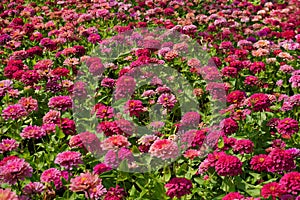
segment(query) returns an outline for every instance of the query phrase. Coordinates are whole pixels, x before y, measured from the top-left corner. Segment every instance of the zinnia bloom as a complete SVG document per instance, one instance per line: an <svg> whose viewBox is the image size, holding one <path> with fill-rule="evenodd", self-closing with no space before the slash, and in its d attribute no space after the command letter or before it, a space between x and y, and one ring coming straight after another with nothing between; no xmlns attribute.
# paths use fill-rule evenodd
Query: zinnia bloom
<svg viewBox="0 0 300 200"><path fill-rule="evenodd" d="M42 129L43 128L35 125L31 126L28 126L23 129L20 135L21 135L22 138L28 138L26 139L34 138L38 139L46 135L46 132Z"/></svg>
<svg viewBox="0 0 300 200"><path fill-rule="evenodd" d="M233 146L233 150L236 152L239 152L241 154L247 153L248 154L253 152L254 147L254 143L250 140L246 139L241 139L243 140L237 140Z"/></svg>
<svg viewBox="0 0 300 200"><path fill-rule="evenodd" d="M101 146L103 150L114 150L118 149L122 147L129 147L131 144L126 137L125 137L121 135L114 135L108 138L103 141L102 142Z"/></svg>
<svg viewBox="0 0 300 200"><path fill-rule="evenodd" d="M181 125L184 126L191 126L198 127L199 123L200 123L201 117L199 113L197 112L188 112L184 114L181 120Z"/></svg>
<svg viewBox="0 0 300 200"><path fill-rule="evenodd" d="M272 163L270 163L268 167L268 171L273 172L277 172L281 173L285 171L289 171L296 168L295 162L293 158L293 155L288 151L281 149L275 148L269 153L268 157L271 159Z"/></svg>
<svg viewBox="0 0 300 200"><path fill-rule="evenodd" d="M114 188L114 187L109 188L109 189L106 194L104 198L104 200L123 200L125 198L126 194L125 190L118 185Z"/></svg>
<svg viewBox="0 0 300 200"><path fill-rule="evenodd" d="M27 177L31 177L32 175L33 170L31 166L25 160L20 158L16 156L8 156L10 157L5 157L0 163L0 182L11 184L16 184L18 180L23 180Z"/></svg>
<svg viewBox="0 0 300 200"><path fill-rule="evenodd" d="M70 108L72 108L73 103L71 98L68 96L55 96L57 97L53 97L50 99L48 104L49 108L53 108L59 110L64 111Z"/></svg>
<svg viewBox="0 0 300 200"><path fill-rule="evenodd" d="M3 139L0 144L0 153L2 153L10 151L17 149L19 145L16 140L12 139Z"/></svg>
<svg viewBox="0 0 300 200"><path fill-rule="evenodd" d="M61 177L65 178L63 179L68 179L68 175L55 168L50 168L46 170L41 174L40 181L44 183L49 183L53 182L56 188L59 189L63 186L63 184L61 180Z"/></svg>
<svg viewBox="0 0 300 200"><path fill-rule="evenodd" d="M8 188L6 189L0 189L0 199L7 200L19 200L19 199L15 192L11 191L12 190Z"/></svg>
<svg viewBox="0 0 300 200"><path fill-rule="evenodd" d="M239 127L237 122L231 118L227 118L223 120L222 119L221 125L222 129L224 132L224 133L228 135L231 134L235 133L238 129Z"/></svg>
<svg viewBox="0 0 300 200"><path fill-rule="evenodd" d="M10 119L15 120L19 119L25 116L27 116L28 113L26 111L24 107L20 104L13 104L15 105L11 105L6 108L2 110L2 114L1 114L4 119L6 120Z"/></svg>
<svg viewBox="0 0 300 200"><path fill-rule="evenodd" d="M128 165L131 165L134 160L133 154L132 153L129 149L122 147L121 149L116 152L117 151L109 150L106 154L104 159L104 163L111 168L117 168L123 160L127 160Z"/></svg>
<svg viewBox="0 0 300 200"><path fill-rule="evenodd" d="M165 94L161 94L160 97L159 97L157 102L159 103L157 104L161 104L164 107L168 109L172 109L175 105L177 101L175 95L167 93L163 93Z"/></svg>
<svg viewBox="0 0 300 200"><path fill-rule="evenodd" d="M166 193L170 198L174 198L175 197L179 198L187 194L190 194L193 187L192 182L189 180L185 178L173 178L164 186L167 188L167 192Z"/></svg>
<svg viewBox="0 0 300 200"><path fill-rule="evenodd" d="M66 168L72 170L72 168L78 166L79 164L83 164L83 162L81 158L81 153L72 151L66 151L61 153L60 153L57 155L55 160L54 163Z"/></svg>
<svg viewBox="0 0 300 200"><path fill-rule="evenodd" d="M245 197L238 192L230 192L230 193L223 197L222 200L243 200Z"/></svg>
<svg viewBox="0 0 300 200"><path fill-rule="evenodd" d="M32 182L28 183L25 187L24 185L23 192L24 194L28 195L37 194L41 194L44 190L44 185L42 183L38 182Z"/></svg>
<svg viewBox="0 0 300 200"><path fill-rule="evenodd" d="M253 111L261 111L265 110L270 107L271 104L268 95L267 95L263 93L257 93L255 94L254 94L250 97L249 102L249 107L250 105L253 109Z"/></svg>
<svg viewBox="0 0 300 200"><path fill-rule="evenodd" d="M280 179L279 184L281 185L286 189L288 193L295 194L299 194L300 190L300 173L298 172L291 172L286 174Z"/></svg>
<svg viewBox="0 0 300 200"><path fill-rule="evenodd" d="M107 171L109 171L113 168L111 168L104 163L100 163L96 165L93 169L93 173L100 175L101 174Z"/></svg>
<svg viewBox="0 0 300 200"><path fill-rule="evenodd" d="M280 197L281 195L285 193L285 191L283 187L279 184L276 182L272 182L267 184L266 184L262 187L261 192L262 197L267 198L271 196L274 200L277 198L275 197Z"/></svg>
<svg viewBox="0 0 300 200"><path fill-rule="evenodd" d="M142 101L138 100L131 100L127 101L127 102L125 106L125 112L129 112L130 116L134 116L139 117L141 113L145 112L145 107L143 105Z"/></svg>
<svg viewBox="0 0 300 200"><path fill-rule="evenodd" d="M218 160L216 161L215 166L216 171L218 175L223 176L236 176L242 173L242 162L235 156L229 155L223 154L225 155L220 156Z"/></svg>
<svg viewBox="0 0 300 200"><path fill-rule="evenodd" d="M160 139L162 140L157 140L150 146L149 153L153 156L160 158L164 160L169 159L173 159L177 157L179 153L178 147L176 143L174 141L167 139Z"/></svg>
<svg viewBox="0 0 300 200"><path fill-rule="evenodd" d="M19 101L18 103L23 106L26 110L28 112L36 111L38 108L38 102L37 100L32 98L33 97L27 97L29 98L22 97Z"/></svg>
<svg viewBox="0 0 300 200"><path fill-rule="evenodd" d="M267 171L269 165L271 161L269 157L267 155L263 154L261 154L253 156L250 162L251 168L252 169L259 172L266 171Z"/></svg>
<svg viewBox="0 0 300 200"><path fill-rule="evenodd" d="M298 132L299 130L299 128L298 121L291 118L286 118L281 120L280 119L277 123L277 127L276 128L279 134L280 134L284 137L289 137L294 134Z"/></svg>
<svg viewBox="0 0 300 200"><path fill-rule="evenodd" d="M98 199L107 192L106 191L106 190L102 184L102 179L99 178L98 175L93 174L89 172L85 172L87 173L82 173L74 178L71 179L70 184L70 190L74 192L84 192L87 199L88 198L94 199Z"/></svg>

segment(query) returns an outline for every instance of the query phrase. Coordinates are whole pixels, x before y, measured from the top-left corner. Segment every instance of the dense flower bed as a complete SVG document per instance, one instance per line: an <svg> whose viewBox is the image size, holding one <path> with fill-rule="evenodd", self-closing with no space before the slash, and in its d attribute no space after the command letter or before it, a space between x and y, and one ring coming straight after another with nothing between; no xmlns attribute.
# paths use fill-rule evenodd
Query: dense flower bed
<svg viewBox="0 0 300 200"><path fill-rule="evenodd" d="M300 200L300 137L299 133L300 79L300 2L296 0L287 0L283 2L251 1L155 0L120 1L112 0L73 0L57 1L2 0L0 7L0 55L1 59L0 78L0 184L0 199L6 200L47 199L101 199L110 200L133 199L192 199L253 200L263 199ZM167 73L162 77L153 76L152 71L142 71L143 66L163 66L174 70L187 80L192 89L185 86L173 91L166 83L179 83L180 78ZM183 106L179 95L186 92L191 94L198 104L197 110L189 110L182 115ZM200 50L190 48L188 39L197 43L209 56L205 62L197 57ZM159 40L160 32L147 32L156 26L165 31L177 41ZM150 84L138 88L135 75L151 79ZM154 104L160 105L162 119L152 119ZM148 128L152 134L139 135L135 124ZM126 44L129 51L122 52L120 44ZM85 73L90 74L97 81L86 79ZM163 168L148 168L164 163ZM123 38L130 32L130 40ZM141 154L149 156L139 160Z"/></svg>

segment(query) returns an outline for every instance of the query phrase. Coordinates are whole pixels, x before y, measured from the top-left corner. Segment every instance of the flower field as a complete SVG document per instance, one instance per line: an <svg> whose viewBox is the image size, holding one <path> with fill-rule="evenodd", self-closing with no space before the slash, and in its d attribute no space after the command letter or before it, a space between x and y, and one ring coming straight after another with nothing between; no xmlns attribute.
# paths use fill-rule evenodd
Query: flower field
<svg viewBox="0 0 300 200"><path fill-rule="evenodd" d="M2 0L0 7L0 141L0 200L65 200L99 199L110 200L165 200L169 199L200 200L300 200L300 133L299 129L300 97L300 0L275 1L217 0L50 0Z"/></svg>

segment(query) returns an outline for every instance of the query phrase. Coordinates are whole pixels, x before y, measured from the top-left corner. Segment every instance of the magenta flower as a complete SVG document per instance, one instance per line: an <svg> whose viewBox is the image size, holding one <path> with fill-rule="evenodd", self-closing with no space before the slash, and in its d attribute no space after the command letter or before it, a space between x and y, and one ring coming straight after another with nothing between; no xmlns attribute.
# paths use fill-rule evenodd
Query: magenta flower
<svg viewBox="0 0 300 200"><path fill-rule="evenodd" d="M191 189L193 188L192 182L189 180L185 178L173 178L164 186L167 188L167 192L166 193L170 198L174 198L175 197L179 198L183 196L191 193Z"/></svg>
<svg viewBox="0 0 300 200"><path fill-rule="evenodd" d="M60 153L57 155L55 160L54 163L59 165L67 169L68 170L72 170L73 167L77 167L79 164L83 164L83 162L81 158L81 153L72 151L66 151L61 153Z"/></svg>
<svg viewBox="0 0 300 200"><path fill-rule="evenodd" d="M104 200L123 200L125 198L126 194L125 190L118 185L114 188L114 187L109 188L109 189L106 194L104 198Z"/></svg>
<svg viewBox="0 0 300 200"><path fill-rule="evenodd" d="M238 192L230 192L230 193L223 197L222 200L243 200L246 198Z"/></svg>
<svg viewBox="0 0 300 200"><path fill-rule="evenodd" d="M43 128L35 125L32 126L28 126L24 128L20 134L22 138L26 138L28 139L33 138L38 139L46 135L46 132L42 129Z"/></svg>
<svg viewBox="0 0 300 200"><path fill-rule="evenodd" d="M60 111L64 111L70 108L72 108L73 103L71 98L68 96L58 96L50 98L48 105L50 109L51 108L56 109Z"/></svg>
<svg viewBox="0 0 300 200"><path fill-rule="evenodd" d="M236 176L242 173L242 162L235 156L229 155L223 154L225 155L220 156L216 162L215 165L215 169L218 175L223 176Z"/></svg>
<svg viewBox="0 0 300 200"><path fill-rule="evenodd" d="M253 152L254 147L254 143L250 140L246 139L241 139L243 140L237 140L233 146L233 149L235 152L239 152L241 154L246 154L244 153L248 154Z"/></svg>
<svg viewBox="0 0 300 200"><path fill-rule="evenodd" d="M253 111L261 111L265 110L270 107L271 104L268 95L267 95L263 93L257 93L250 96L249 103L249 107L250 105L253 109Z"/></svg>
<svg viewBox="0 0 300 200"><path fill-rule="evenodd" d="M263 154L261 154L253 156L250 162L251 168L252 169L259 172L265 171L265 173L268 169L268 167L272 161L271 160L267 155Z"/></svg>
<svg viewBox="0 0 300 200"><path fill-rule="evenodd" d="M18 103L24 107L28 113L32 112L33 111L37 111L38 109L38 102L37 100L32 98L33 97L27 97L29 98L22 97L19 101Z"/></svg>
<svg viewBox="0 0 300 200"><path fill-rule="evenodd" d="M233 91L227 95L227 102L229 103L236 104L240 104L246 97L246 96L245 92L238 90L234 90L236 91Z"/></svg>
<svg viewBox="0 0 300 200"><path fill-rule="evenodd" d="M285 171L290 171L296 168L295 162L293 158L293 155L288 151L276 148L270 152L268 156L271 160L272 161L269 165L268 167L268 171L273 172L277 172L281 173Z"/></svg>
<svg viewBox="0 0 300 200"><path fill-rule="evenodd" d="M168 109L172 109L175 105L177 102L175 95L168 93L164 93L160 95L157 102L159 102L157 103Z"/></svg>
<svg viewBox="0 0 300 200"><path fill-rule="evenodd" d="M141 113L142 113L146 111L144 106L143 105L142 101L138 100L130 100L126 102L125 108L125 112L129 113L131 115L129 116L134 116L139 117Z"/></svg>
<svg viewBox="0 0 300 200"><path fill-rule="evenodd" d="M181 120L181 125L184 126L191 126L198 127L199 124L201 119L201 115L197 112L188 112L184 114Z"/></svg>
<svg viewBox="0 0 300 200"><path fill-rule="evenodd" d="M122 147L117 151L109 150L106 154L104 159L104 163L111 168L117 168L123 160L127 160L129 167L133 165L132 164L134 160L133 154L132 153L129 149Z"/></svg>
<svg viewBox="0 0 300 200"><path fill-rule="evenodd" d="M222 131L223 129L224 133L228 135L231 134L235 133L238 129L239 127L237 122L231 118L227 118L221 121L221 123Z"/></svg>
<svg viewBox="0 0 300 200"><path fill-rule="evenodd" d="M277 197L280 197L283 193L284 195L285 191L284 187L276 182L271 182L266 184L262 187L261 192L262 197L267 198L271 197L270 196L274 199Z"/></svg>
<svg viewBox="0 0 300 200"><path fill-rule="evenodd" d="M2 153L12 151L18 148L19 145L16 140L12 139L3 139L0 144L0 153Z"/></svg>
<svg viewBox="0 0 300 200"><path fill-rule="evenodd" d="M286 138L290 138L290 136L298 132L299 130L299 128L298 121L291 118L287 118L280 120L277 122L277 126L276 128L279 134Z"/></svg>
<svg viewBox="0 0 300 200"><path fill-rule="evenodd" d="M99 103L95 105L93 110L92 115L95 111L96 112L96 116L101 119L105 119L105 118L109 119L113 117L114 115L114 109L112 107L104 105L100 103Z"/></svg>
<svg viewBox="0 0 300 200"><path fill-rule="evenodd" d="M39 182L32 182L28 183L28 184L24 186L23 191L23 192L25 195L40 194L44 191L44 187L45 188L43 184Z"/></svg>
<svg viewBox="0 0 300 200"><path fill-rule="evenodd" d="M298 172L291 172L286 174L280 179L279 184L281 185L286 189L288 193L295 194L299 194L300 190L300 173Z"/></svg>
<svg viewBox="0 0 300 200"><path fill-rule="evenodd" d="M179 154L179 150L177 145L174 141L167 139L157 139L159 140L155 140L153 144L150 147L149 152L151 155L152 156L160 158L163 160L176 158Z"/></svg>
<svg viewBox="0 0 300 200"><path fill-rule="evenodd" d="M97 199L98 199L106 193L106 190L102 184L102 180L96 175L89 172L85 172L87 173L82 173L74 178L71 179L70 190L74 192L84 192L86 197L86 198Z"/></svg>
<svg viewBox="0 0 300 200"><path fill-rule="evenodd" d="M55 168L51 168L46 170L41 174L40 181L44 183L49 183L53 182L56 188L57 189L58 189L62 188L63 184L61 180L61 176L62 177L67 180L68 180L68 175Z"/></svg>
<svg viewBox="0 0 300 200"><path fill-rule="evenodd" d="M118 149L122 147L129 147L131 144L126 137L125 137L121 135L114 135L108 138L103 141L102 142L101 146L103 150L114 150Z"/></svg>
<svg viewBox="0 0 300 200"><path fill-rule="evenodd" d="M6 189L0 189L0 199L7 200L19 200L19 199L15 192L11 191L12 190L8 188Z"/></svg>
<svg viewBox="0 0 300 200"><path fill-rule="evenodd" d="M20 158L16 156L8 156L10 157L5 157L0 163L0 182L7 183L12 185L16 184L18 180L23 180L27 177L31 177L32 175L33 170L31 166L25 160Z"/></svg>
<svg viewBox="0 0 300 200"><path fill-rule="evenodd" d="M26 111L24 107L20 104L13 104L15 105L11 105L6 108L2 110L2 114L1 114L4 119L7 120L9 119L16 120L21 118L27 116L28 113Z"/></svg>
<svg viewBox="0 0 300 200"><path fill-rule="evenodd" d="M93 173L94 173L99 175L107 171L110 171L112 168L108 166L104 163L100 163L96 165L93 169Z"/></svg>

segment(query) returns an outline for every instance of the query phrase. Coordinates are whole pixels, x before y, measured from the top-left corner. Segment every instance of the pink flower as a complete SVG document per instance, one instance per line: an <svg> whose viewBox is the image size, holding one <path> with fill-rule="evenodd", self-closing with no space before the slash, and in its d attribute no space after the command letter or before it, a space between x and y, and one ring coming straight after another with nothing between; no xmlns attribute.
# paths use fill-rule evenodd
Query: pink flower
<svg viewBox="0 0 300 200"><path fill-rule="evenodd" d="M233 91L227 95L227 101L228 103L237 104L241 103L245 98L246 96L245 92L238 90L234 90L236 91Z"/></svg>
<svg viewBox="0 0 300 200"><path fill-rule="evenodd" d="M21 135L22 138L26 138L28 139L33 138L38 139L46 135L46 132L42 129L43 128L35 125L31 126L28 126L23 129L20 135Z"/></svg>
<svg viewBox="0 0 300 200"><path fill-rule="evenodd" d="M122 147L117 152L112 150L109 150L106 154L104 159L104 163L111 168L117 168L123 160L127 160L128 166L129 168L132 163L133 163L134 159L132 152L129 149Z"/></svg>
<svg viewBox="0 0 300 200"><path fill-rule="evenodd" d="M179 154L178 146L177 145L174 141L167 139L160 139L158 140L157 140L150 146L149 153L153 156L160 158L163 160L176 158Z"/></svg>
<svg viewBox="0 0 300 200"><path fill-rule="evenodd" d="M185 178L173 178L164 186L167 188L167 192L166 193L170 198L174 198L175 197L179 198L185 195L190 194L191 194L191 190L193 187L192 182L189 180Z"/></svg>
<svg viewBox="0 0 300 200"><path fill-rule="evenodd" d="M233 146L233 150L236 152L240 152L238 153L243 154L245 153L248 154L253 152L254 147L254 143L250 140L246 139L241 139L243 140L237 140Z"/></svg>
<svg viewBox="0 0 300 200"><path fill-rule="evenodd" d="M114 115L113 111L115 110L112 107L103 105L104 104L99 103L95 105L93 110L92 115L95 111L96 112L96 116L101 119L105 119L105 118L109 119L113 117Z"/></svg>
<svg viewBox="0 0 300 200"><path fill-rule="evenodd" d="M252 169L259 172L266 171L268 170L268 165L269 167L270 162L272 162L268 156L264 154L261 154L253 156L250 162L251 168Z"/></svg>
<svg viewBox="0 0 300 200"><path fill-rule="evenodd" d="M181 125L184 126L193 126L198 127L199 123L200 123L201 117L199 113L197 112L188 112L184 114L181 120Z"/></svg>
<svg viewBox="0 0 300 200"><path fill-rule="evenodd" d="M239 127L237 122L231 118L227 118L221 121L221 123L222 131L223 129L224 133L228 135L231 134L235 133L238 129Z"/></svg>
<svg viewBox="0 0 300 200"><path fill-rule="evenodd" d="M262 187L261 192L262 197L267 198L271 197L270 196L275 199L276 197L280 197L281 195L285 193L285 191L283 187L279 184L276 182L272 182L267 184L266 184Z"/></svg>
<svg viewBox="0 0 300 200"><path fill-rule="evenodd" d="M157 103L168 109L172 109L175 105L177 102L176 97L172 94L168 93L164 93L160 95L157 102L159 102Z"/></svg>
<svg viewBox="0 0 300 200"><path fill-rule="evenodd" d="M250 86L258 86L259 80L256 76L247 76L244 81L244 84Z"/></svg>
<svg viewBox="0 0 300 200"><path fill-rule="evenodd" d="M4 119L6 120L10 119L15 120L19 119L25 116L27 116L28 113L27 112L24 107L20 104L13 104L15 105L11 105L6 108L2 110L2 114L1 114Z"/></svg>
<svg viewBox="0 0 300 200"><path fill-rule="evenodd" d="M186 158L193 160L195 158L200 156L201 155L201 151L196 150L192 149L190 149L186 151L185 152L183 156Z"/></svg>
<svg viewBox="0 0 300 200"><path fill-rule="evenodd" d="M216 161L215 165L215 169L218 175L223 176L236 176L242 173L242 162L235 156L229 155L223 154L225 155L220 156L218 160Z"/></svg>
<svg viewBox="0 0 300 200"><path fill-rule="evenodd" d="M298 132L299 130L299 128L298 121L291 118L286 118L281 120L280 119L277 123L277 127L276 128L279 134L280 134L284 137L290 138L290 136Z"/></svg>
<svg viewBox="0 0 300 200"><path fill-rule="evenodd" d="M70 190L74 192L84 192L86 198L94 199L98 199L106 193L106 190L102 184L102 180L96 175L89 172L85 172L87 173L82 173L74 178L71 179L70 184Z"/></svg>
<svg viewBox="0 0 300 200"><path fill-rule="evenodd" d="M267 94L262 93L257 93L250 96L249 101L249 107L250 105L253 109L253 111L261 111L265 110L270 107L271 104Z"/></svg>
<svg viewBox="0 0 300 200"><path fill-rule="evenodd" d="M281 185L286 189L288 193L295 194L295 195L300 192L300 173L298 172L291 172L286 174L280 179L279 184Z"/></svg>
<svg viewBox="0 0 300 200"><path fill-rule="evenodd" d="M0 153L2 153L10 151L17 149L19 145L16 140L12 139L3 139L0 144Z"/></svg>
<svg viewBox="0 0 300 200"><path fill-rule="evenodd" d="M44 191L44 187L45 188L43 184L39 182L32 182L28 183L28 184L24 186L23 191L23 192L25 195L40 194Z"/></svg>
<svg viewBox="0 0 300 200"><path fill-rule="evenodd" d="M15 192L11 191L12 190L8 188L6 189L0 189L0 199L7 200L19 200L19 199Z"/></svg>
<svg viewBox="0 0 300 200"><path fill-rule="evenodd" d="M114 135L110 137L102 141L102 142L101 146L103 150L116 150L122 147L129 147L131 144L126 137L125 137L121 135Z"/></svg>
<svg viewBox="0 0 300 200"><path fill-rule="evenodd" d="M83 164L83 162L81 158L81 153L72 151L67 151L60 153L57 155L55 160L54 163L66 168L67 169L72 170L73 167L77 167L79 164Z"/></svg>
<svg viewBox="0 0 300 200"><path fill-rule="evenodd" d="M268 171L273 172L278 172L280 173L284 171L289 171L296 168L295 162L293 158L293 155L288 151L276 148L270 152L268 156L272 162L270 163L268 167Z"/></svg>
<svg viewBox="0 0 300 200"><path fill-rule="evenodd" d="M118 185L114 188L115 187L110 187L108 191L107 192L107 193L104 198L104 200L121 200L125 199L126 194L125 190Z"/></svg>
<svg viewBox="0 0 300 200"><path fill-rule="evenodd" d="M129 113L131 115L129 116L134 116L139 117L141 113L145 112L146 111L144 106L143 105L142 101L138 100L131 100L127 101L127 102L125 106L125 112Z"/></svg>
<svg viewBox="0 0 300 200"><path fill-rule="evenodd" d="M230 193L223 197L222 200L244 200L245 197L238 192L230 192Z"/></svg>
<svg viewBox="0 0 300 200"><path fill-rule="evenodd" d="M60 112L61 111L51 110L45 114L43 118L43 122L44 124L48 124L52 123L57 124L59 123L61 115Z"/></svg>
<svg viewBox="0 0 300 200"><path fill-rule="evenodd" d="M251 69L249 70L255 74L265 70L266 68L265 69L265 65L264 63L259 61L260 62L255 62L251 64L249 69Z"/></svg>
<svg viewBox="0 0 300 200"><path fill-rule="evenodd" d="M112 168L108 166L104 163L100 163L96 165L93 169L93 173L96 174L100 175L101 174L107 171L110 171Z"/></svg>
<svg viewBox="0 0 300 200"><path fill-rule="evenodd" d="M53 182L56 188L59 189L63 186L63 184L61 180L61 176L62 177L66 179L68 179L69 178L62 173L62 172L55 168L51 168L46 170L42 173L40 178L41 182L48 183L49 183Z"/></svg>
<svg viewBox="0 0 300 200"><path fill-rule="evenodd" d="M38 102L37 100L32 98L33 97L27 97L29 98L22 97L19 101L18 103L22 105L26 110L28 112L37 111L38 109Z"/></svg>
<svg viewBox="0 0 300 200"><path fill-rule="evenodd" d="M16 184L18 180L23 180L27 177L31 177L32 175L33 170L31 166L25 160L20 158L16 156L8 156L10 157L5 157L0 163L0 182L11 184L13 185Z"/></svg>
<svg viewBox="0 0 300 200"><path fill-rule="evenodd" d="M72 108L73 103L71 98L68 96L58 96L50 98L49 102L48 104L49 108L53 108L58 110L60 111L64 111L70 108Z"/></svg>
<svg viewBox="0 0 300 200"><path fill-rule="evenodd" d="M105 78L101 81L101 85L102 87L113 88L115 84L115 80L110 78Z"/></svg>

